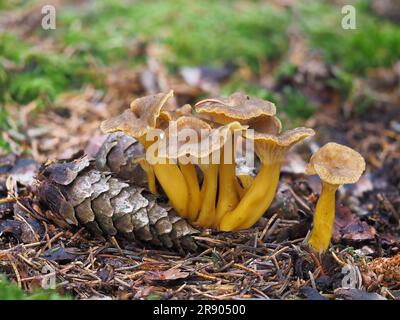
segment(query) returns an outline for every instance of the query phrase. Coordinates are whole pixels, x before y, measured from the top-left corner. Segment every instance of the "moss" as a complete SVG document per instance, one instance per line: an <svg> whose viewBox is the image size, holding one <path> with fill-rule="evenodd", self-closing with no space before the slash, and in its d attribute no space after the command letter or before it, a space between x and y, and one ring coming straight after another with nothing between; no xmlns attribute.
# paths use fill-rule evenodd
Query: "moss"
<svg viewBox="0 0 400 320"><path fill-rule="evenodd" d="M5 33L0 33L0 56L2 60L6 59L11 61L17 63L21 60L21 58L29 47L26 43L16 36L7 32L3 32Z"/></svg>
<svg viewBox="0 0 400 320"><path fill-rule="evenodd" d="M62 296L54 290L48 290L38 289L31 293L25 293L24 291L17 287L17 285L8 281L5 277L0 275L0 300L63 300L72 299L68 296Z"/></svg>
<svg viewBox="0 0 400 320"><path fill-rule="evenodd" d="M363 75L367 72L369 68L386 67L393 65L398 59L400 55L400 29L397 25L379 18L373 15L368 11L368 7L364 1L357 1L353 4L356 9L356 30L346 30L341 27L341 20L343 17L339 6L333 6L326 1L308 1L303 2L300 7L302 19L301 24L304 32L312 48L321 50L326 60L330 62L339 64L346 72L357 73Z"/></svg>
<svg viewBox="0 0 400 320"><path fill-rule="evenodd" d="M8 119L8 115L0 103L0 132L5 131L9 128ZM9 144L5 141L3 139L1 135L0 134L0 154L2 153L1 151L8 152L10 152L10 148Z"/></svg>
<svg viewBox="0 0 400 320"><path fill-rule="evenodd" d="M26 5L27 2L30 2L27 0L0 0L0 9L3 10L8 10L12 9Z"/></svg>
<svg viewBox="0 0 400 320"><path fill-rule="evenodd" d="M86 82L96 82L86 62L82 57L73 56L67 56L61 53L49 53L40 51L40 49L28 44L21 39L4 33L2 36L3 41L0 46L0 56L5 60L11 61L18 67L16 72L7 72L3 64L0 59L0 85L2 88L0 98L3 101L9 97L14 101L21 104L25 104L38 98L44 99L54 100L57 95L62 92L79 88Z"/></svg>
<svg viewBox="0 0 400 320"><path fill-rule="evenodd" d="M161 294L157 293L150 293L146 298L146 300L161 300L162 298Z"/></svg>
<svg viewBox="0 0 400 320"><path fill-rule="evenodd" d="M280 64L276 71L275 72L275 77L277 78L281 78L292 77L295 73L297 70L297 66L291 63L287 63L283 62L285 63Z"/></svg>
<svg viewBox="0 0 400 320"><path fill-rule="evenodd" d="M96 2L95 7L76 15L64 10L60 14L60 20L62 24L58 37L68 45L79 45L84 44L87 50L107 60L118 57L130 57L126 51L129 43L139 39L163 43L169 48L168 54L163 57L172 69L182 65L219 64L228 61L243 62L256 67L260 58L276 58L286 50L287 42L286 32L287 16L283 11L279 11L271 6L260 2L216 1L209 0L194 2L189 2L180 0L166 1L137 1L133 4L127 4L123 2L106 0L101 2Z"/></svg>
<svg viewBox="0 0 400 320"><path fill-rule="evenodd" d="M361 97L355 101L355 114L358 116L364 115L366 111L374 105L374 99L373 97L369 95L366 95Z"/></svg>
<svg viewBox="0 0 400 320"><path fill-rule="evenodd" d="M341 94L342 99L346 99L347 98L351 95L353 94L354 88L353 76L350 74L342 70L338 70L335 74L335 78L329 79L327 84L336 90Z"/></svg>
<svg viewBox="0 0 400 320"><path fill-rule="evenodd" d="M242 91L251 96L256 97L260 99L267 100L271 101L275 103L279 103L279 96L273 92L267 89L262 87L257 84L251 83L239 78L237 78L232 80L226 84L221 88L221 96L228 96L233 93L238 91Z"/></svg>
<svg viewBox="0 0 400 320"><path fill-rule="evenodd" d="M283 111L291 121L304 120L310 118L314 113L316 109L315 105L310 102L302 93L292 87L286 86L283 90L282 98L281 102Z"/></svg>

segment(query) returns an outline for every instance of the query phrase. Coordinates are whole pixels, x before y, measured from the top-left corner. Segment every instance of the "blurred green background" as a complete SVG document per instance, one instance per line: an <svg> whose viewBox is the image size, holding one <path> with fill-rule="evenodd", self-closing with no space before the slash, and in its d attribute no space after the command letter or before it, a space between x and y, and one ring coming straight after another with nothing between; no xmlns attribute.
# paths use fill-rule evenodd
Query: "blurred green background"
<svg viewBox="0 0 400 320"><path fill-rule="evenodd" d="M207 0L190 2L181 0L167 1L134 1L114 0L92 1L56 1L57 15L57 30L43 30L40 25L40 1L1 0L0 59L0 105L11 104L22 105L38 99L39 112L62 92L81 89L86 83L92 83L98 88L106 90L102 78L98 77L88 65L108 66L122 63L133 70L146 62L146 52L132 52L132 46L136 43L156 42L165 49L161 57L171 74L176 74L181 66L196 66L203 65L215 67L231 64L248 67L255 77L260 76L262 63L267 63L271 77L289 76L295 69L287 59L291 31L300 34L308 49L318 52L326 62L337 66L339 70L335 85L346 95L351 93L353 77L366 75L370 68L391 67L400 56L400 29L397 24L376 15L371 8L370 1L352 1L357 13L357 30L345 30L340 27L342 17L340 1L243 1L217 1ZM226 94L239 89L262 98L268 98L283 105L290 103L289 117L302 119L312 116L315 106L297 90L292 88L282 90L279 95L256 81L249 82L237 75L221 85L221 93ZM0 112L0 130L8 130L8 114L2 106ZM15 23L7 24L15 15L23 17ZM7 149L7 143L0 139L0 147ZM43 49L45 43L50 43L51 50Z"/></svg>
<svg viewBox="0 0 400 320"><path fill-rule="evenodd" d="M310 118L316 109L315 103L293 86L287 86L277 91L259 81L266 74L275 81L283 77L290 77L298 68L288 58L291 48L291 34L299 35L308 51L318 53L326 63L335 66L336 73L330 84L340 92L343 100L352 94L354 79L358 77L366 77L370 69L393 66L400 57L400 29L398 24L376 14L371 5L371 1L363 0L350 2L356 8L357 30L344 30L341 26L343 1L282 1L223 1L202 0L190 2L181 0L165 1L135 1L113 0L91 1L53 1L57 11L55 30L44 30L40 23L42 16L40 10L44 3L37 1L0 0L0 131L10 129L9 118L5 105L24 105L36 100L38 112L43 111L61 93L73 90L80 90L89 83L101 90L107 90L102 76L95 72L93 66L100 68L122 64L133 72L146 63L146 50L140 51L140 44L155 43L164 49L159 57L172 75L177 74L182 66L207 66L213 68L231 65L247 68L252 80L235 74L221 84L220 91L225 95L237 90L243 90L252 95L271 100L279 104L287 117L293 121ZM10 145L0 137L0 148L7 150Z"/></svg>

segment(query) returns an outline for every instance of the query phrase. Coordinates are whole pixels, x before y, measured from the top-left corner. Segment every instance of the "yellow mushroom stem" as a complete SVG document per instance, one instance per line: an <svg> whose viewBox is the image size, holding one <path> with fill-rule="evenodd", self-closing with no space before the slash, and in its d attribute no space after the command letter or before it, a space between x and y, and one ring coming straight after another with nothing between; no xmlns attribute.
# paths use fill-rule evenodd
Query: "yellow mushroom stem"
<svg viewBox="0 0 400 320"><path fill-rule="evenodd" d="M220 230L225 231L230 231L249 228L256 223L259 218L263 215L270 205L275 195L279 180L280 172L281 162L275 162L270 164L262 164L259 172L249 190L245 194L235 209L227 213L222 219L220 225Z"/></svg>
<svg viewBox="0 0 400 320"><path fill-rule="evenodd" d="M185 179L188 189L188 194L189 198L187 211L188 217L192 222L197 219L201 205L201 196L199 184L197 175L196 170L194 165L190 163L186 164L179 163L180 169Z"/></svg>
<svg viewBox="0 0 400 320"><path fill-rule="evenodd" d="M172 207L176 210L179 215L183 217L187 217L187 208L189 200L189 194L187 185L184 177L177 164L171 163L156 163L152 165L156 177L171 203ZM155 142L150 142L145 139L145 136L143 136L138 139L143 145L146 150Z"/></svg>
<svg viewBox="0 0 400 320"><path fill-rule="evenodd" d="M216 215L214 224L217 228L223 216L228 212L235 208L239 201L239 196L236 189L236 168L234 156L234 152L235 151L231 150L231 156L229 160L225 155L226 151L224 147L221 153L221 162L219 166L219 188L218 201L216 211Z"/></svg>
<svg viewBox="0 0 400 320"><path fill-rule="evenodd" d="M156 195L157 193L156 181L154 171L151 167L150 169L152 170L146 171L145 170L148 182L148 186L149 190L152 194Z"/></svg>
<svg viewBox="0 0 400 320"><path fill-rule="evenodd" d="M244 198L243 197L246 192L246 191L239 181L238 177L235 181L235 185L236 191L240 199Z"/></svg>
<svg viewBox="0 0 400 320"><path fill-rule="evenodd" d="M179 168L176 164L167 163L165 164L154 164L153 167L155 175L160 184L170 201L172 206L177 212L177 213L183 217L187 217L187 205L189 200L188 191L185 179L182 173Z"/></svg>
<svg viewBox="0 0 400 320"><path fill-rule="evenodd" d="M330 184L323 181L322 184L322 190L319 198L317 204L314 215L313 226L310 236L308 240L308 244L317 252L324 252L328 248L332 234L334 225L335 211L335 194L337 189L339 185Z"/></svg>
<svg viewBox="0 0 400 320"><path fill-rule="evenodd" d="M149 191L153 194L157 194L156 180L153 168L143 156L143 158L139 158L135 161L138 162L141 167L146 174L147 179L148 183L148 187Z"/></svg>
<svg viewBox="0 0 400 320"><path fill-rule="evenodd" d="M196 221L197 224L204 227L209 227L213 225L215 218L215 205L218 186L218 174L219 164L201 164L200 167L203 173L203 181L201 189L201 199L202 203L199 215Z"/></svg>
<svg viewBox="0 0 400 320"><path fill-rule="evenodd" d="M237 175L236 184L236 189L241 199L243 197L245 193L249 190L251 186L254 181L254 177L251 176L246 174L239 174Z"/></svg>

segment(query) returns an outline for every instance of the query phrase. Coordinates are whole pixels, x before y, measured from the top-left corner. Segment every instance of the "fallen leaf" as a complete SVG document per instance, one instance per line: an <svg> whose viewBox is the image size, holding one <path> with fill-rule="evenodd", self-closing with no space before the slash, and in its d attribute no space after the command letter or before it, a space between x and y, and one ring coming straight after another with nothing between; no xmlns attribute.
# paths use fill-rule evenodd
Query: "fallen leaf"
<svg viewBox="0 0 400 320"><path fill-rule="evenodd" d="M338 243L342 240L345 240L350 243L371 240L375 240L376 231L374 227L368 225L365 221L361 221L359 217L352 213L348 208L344 207L337 207L334 226L334 230L332 238L332 242Z"/></svg>

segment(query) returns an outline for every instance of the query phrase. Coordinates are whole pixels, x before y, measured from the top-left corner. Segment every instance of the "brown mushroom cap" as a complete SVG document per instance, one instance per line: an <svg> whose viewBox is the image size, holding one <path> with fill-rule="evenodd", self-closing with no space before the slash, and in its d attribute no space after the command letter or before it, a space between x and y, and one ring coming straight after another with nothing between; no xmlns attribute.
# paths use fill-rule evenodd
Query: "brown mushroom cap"
<svg viewBox="0 0 400 320"><path fill-rule="evenodd" d="M192 107L190 104L186 104L178 108L171 112L170 111L171 118L175 120L179 118L180 117L186 116L189 117L192 115Z"/></svg>
<svg viewBox="0 0 400 320"><path fill-rule="evenodd" d="M213 98L200 101L195 105L195 109L199 116L207 120L222 124L227 124L234 121L237 121L242 124L248 124L257 119L274 116L276 113L276 106L271 102L250 97L238 91L227 98Z"/></svg>
<svg viewBox="0 0 400 320"><path fill-rule="evenodd" d="M303 127L299 127L291 130L286 131L278 135L259 132L256 131L252 132L248 130L244 134L245 138L254 140L255 144L255 150L257 154L260 158L263 163L268 163L281 162L287 150L296 143L297 143L306 138L314 135L316 133L312 129Z"/></svg>
<svg viewBox="0 0 400 320"><path fill-rule="evenodd" d="M102 122L101 129L104 133L109 133L118 131L122 131L127 134L133 137L138 138L146 134L150 130L154 128L161 127L162 122L166 123L170 120L170 116L168 112L162 110L169 98L173 97L173 90L168 93L161 93L136 99L131 104L130 109L117 116Z"/></svg>
<svg viewBox="0 0 400 320"><path fill-rule="evenodd" d="M158 149L158 157L170 158L179 158L189 156L193 159L202 159L209 156L223 147L227 140L231 131L238 130L244 130L245 128L237 122L232 122L224 126L214 129L206 122L197 118L188 116L184 116L170 122L170 127L165 132L165 144L160 143L160 147ZM169 155L170 142L172 143L177 142L177 146L178 152L174 155ZM192 134L195 134L194 141L188 139L188 135ZM176 129L175 135L171 136L175 132L168 130L174 126ZM189 129L191 131L185 131L185 129Z"/></svg>
<svg viewBox="0 0 400 320"><path fill-rule="evenodd" d="M248 123L250 129L254 129L256 132L268 134L272 134L276 135L280 133L282 129L282 125L281 122L278 117L274 116L270 116L268 117L264 117L259 119L255 119L255 120Z"/></svg>
<svg viewBox="0 0 400 320"><path fill-rule="evenodd" d="M324 181L330 184L340 185L345 184L349 184L357 182L365 169L365 160L358 152L346 146L331 142L320 148L311 158L307 166L306 171L307 174L316 174Z"/></svg>

